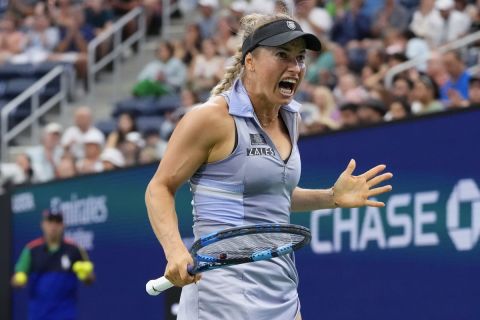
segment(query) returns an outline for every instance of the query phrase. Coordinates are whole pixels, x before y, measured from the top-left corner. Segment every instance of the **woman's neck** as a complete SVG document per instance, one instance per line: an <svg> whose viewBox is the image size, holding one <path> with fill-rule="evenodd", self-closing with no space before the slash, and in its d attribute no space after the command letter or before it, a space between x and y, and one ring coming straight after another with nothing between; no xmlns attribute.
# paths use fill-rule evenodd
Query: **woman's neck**
<svg viewBox="0 0 480 320"><path fill-rule="evenodd" d="M276 105L267 100L265 96L264 96L256 90L256 86L250 81L243 79L243 83L252 104L255 113L262 127L266 128L271 126L273 124L278 120L280 105Z"/></svg>

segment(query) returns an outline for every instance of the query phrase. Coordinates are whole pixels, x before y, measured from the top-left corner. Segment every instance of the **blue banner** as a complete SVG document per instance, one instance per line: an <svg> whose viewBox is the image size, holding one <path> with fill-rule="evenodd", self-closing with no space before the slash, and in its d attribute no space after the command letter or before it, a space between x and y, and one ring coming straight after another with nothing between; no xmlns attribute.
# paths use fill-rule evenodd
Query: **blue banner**
<svg viewBox="0 0 480 320"><path fill-rule="evenodd" d="M480 153L476 140L480 135L480 110L470 110L366 128L301 139L299 145L302 157L302 178L299 186L313 188L329 188L353 157L357 162L356 175L379 163L385 163L394 175L392 192L377 199L387 202L385 208L336 209L292 214L292 222L309 227L312 232L312 244L298 252L296 259L300 280L299 291L304 319L392 320L401 319L479 320L480 316L480 286L476 283L480 273L479 239L480 235L480 173L478 164ZM60 207L65 213L66 234L88 249L95 266L98 281L90 287L82 287L79 296L80 319L168 319L167 315L175 312L174 306L164 304L165 296L149 297L144 290L146 280L163 274L165 263L162 250L150 227L144 204L144 190L157 166L147 166L17 189L12 196L12 210L14 214L14 259L18 258L20 251L27 242L40 235L40 211L47 207ZM182 236L190 242L192 221L189 190L186 186L177 193L176 202ZM14 319L26 319L27 293L17 290L14 295Z"/></svg>

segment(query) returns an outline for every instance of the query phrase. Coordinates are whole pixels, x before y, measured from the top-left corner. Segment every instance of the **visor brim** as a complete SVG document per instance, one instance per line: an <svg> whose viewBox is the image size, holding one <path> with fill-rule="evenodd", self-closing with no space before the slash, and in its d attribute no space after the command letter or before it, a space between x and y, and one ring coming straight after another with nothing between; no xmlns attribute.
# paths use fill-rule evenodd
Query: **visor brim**
<svg viewBox="0 0 480 320"><path fill-rule="evenodd" d="M314 51L321 51L322 47L321 43L317 37L313 34L307 33L300 31L291 31L289 32L281 33L268 38L260 42L259 41L259 45L273 47L282 45L299 38L305 39L306 49Z"/></svg>

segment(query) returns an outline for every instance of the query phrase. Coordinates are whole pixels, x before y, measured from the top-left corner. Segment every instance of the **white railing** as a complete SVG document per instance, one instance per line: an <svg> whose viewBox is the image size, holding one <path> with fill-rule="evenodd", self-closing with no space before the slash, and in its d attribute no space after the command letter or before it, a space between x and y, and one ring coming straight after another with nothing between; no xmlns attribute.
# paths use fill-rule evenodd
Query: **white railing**
<svg viewBox="0 0 480 320"><path fill-rule="evenodd" d="M27 89L3 107L0 114L0 135L1 139L0 156L3 161L7 160L7 150L10 142L27 128L31 127L31 144L40 142L40 136L41 138L39 118L55 106L60 106L60 118L65 121L65 108L68 91L68 82L67 75L62 65L57 66ZM9 115L23 104L30 100L30 115L19 123L9 130ZM45 89L49 83L58 79L60 77L60 90L41 105L40 98L41 90Z"/></svg>
<svg viewBox="0 0 480 320"><path fill-rule="evenodd" d="M119 74L120 60L123 52L132 46L135 42L139 42L139 50L142 48L145 41L146 29L146 23L144 9L139 7L132 10L123 16L108 29L101 33L88 44L88 75L87 82L89 93L89 97L92 101L95 96L95 78L98 72L99 72L109 64L113 63L113 80L116 84L119 80ZM97 48L104 43L112 41L112 50L98 61L96 59ZM122 35L124 27L132 21L137 21L137 30L122 42Z"/></svg>
<svg viewBox="0 0 480 320"><path fill-rule="evenodd" d="M410 60L395 66L388 70L385 76L384 80L384 84L386 88L391 88L395 75L426 62L430 59L430 54L425 54L427 55L422 55ZM477 31L466 36L451 42L436 49L435 51L441 54L464 47L479 40L480 40L480 31Z"/></svg>

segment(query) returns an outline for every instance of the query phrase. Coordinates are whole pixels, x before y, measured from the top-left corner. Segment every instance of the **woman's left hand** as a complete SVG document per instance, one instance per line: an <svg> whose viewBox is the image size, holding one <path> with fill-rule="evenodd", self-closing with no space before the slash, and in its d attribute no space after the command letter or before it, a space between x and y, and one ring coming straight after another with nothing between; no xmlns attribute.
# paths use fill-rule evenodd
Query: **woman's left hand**
<svg viewBox="0 0 480 320"><path fill-rule="evenodd" d="M349 208L365 206L380 207L386 206L383 202L369 200L369 198L375 196L388 192L392 190L392 186L388 185L379 187L374 187L394 176L390 172L379 175L386 167L385 165L378 165L362 174L357 176L352 175L353 172L356 166L356 162L352 159L343 173L338 178L333 188L333 198L334 202L337 207Z"/></svg>

